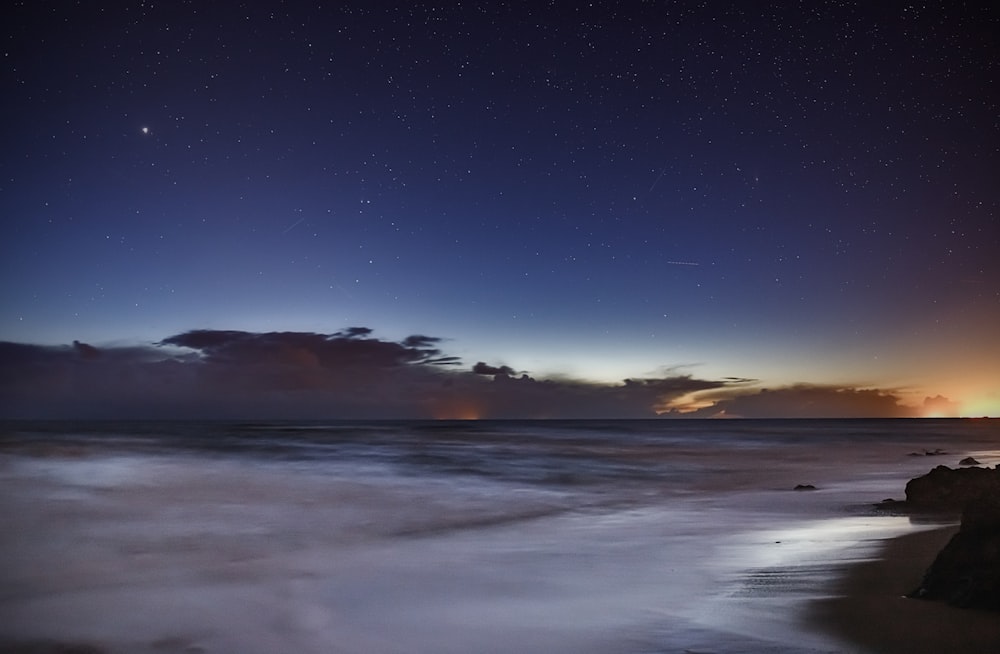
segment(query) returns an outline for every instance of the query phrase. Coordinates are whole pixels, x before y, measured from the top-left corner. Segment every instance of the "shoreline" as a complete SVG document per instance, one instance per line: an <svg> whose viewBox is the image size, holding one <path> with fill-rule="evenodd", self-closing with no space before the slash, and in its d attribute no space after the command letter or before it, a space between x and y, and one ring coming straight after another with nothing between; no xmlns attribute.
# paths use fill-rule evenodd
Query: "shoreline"
<svg viewBox="0 0 1000 654"><path fill-rule="evenodd" d="M911 599L904 596L919 585L924 573L939 552L958 529L957 525L902 535L885 541L877 559L850 564L843 569L833 588L835 596L814 601L808 612L808 621L813 627L838 639L848 651L888 654L908 654L956 652L1000 652L1000 615L994 612L954 608L941 602Z"/></svg>

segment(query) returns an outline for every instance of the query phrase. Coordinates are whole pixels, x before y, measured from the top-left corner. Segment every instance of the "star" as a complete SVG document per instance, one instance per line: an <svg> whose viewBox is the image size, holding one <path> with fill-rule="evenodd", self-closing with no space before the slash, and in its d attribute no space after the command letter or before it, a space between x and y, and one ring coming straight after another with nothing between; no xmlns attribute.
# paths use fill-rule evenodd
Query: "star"
<svg viewBox="0 0 1000 654"><path fill-rule="evenodd" d="M141 131L144 135L148 135L150 131L150 130L147 126L143 126L141 129Z"/></svg>

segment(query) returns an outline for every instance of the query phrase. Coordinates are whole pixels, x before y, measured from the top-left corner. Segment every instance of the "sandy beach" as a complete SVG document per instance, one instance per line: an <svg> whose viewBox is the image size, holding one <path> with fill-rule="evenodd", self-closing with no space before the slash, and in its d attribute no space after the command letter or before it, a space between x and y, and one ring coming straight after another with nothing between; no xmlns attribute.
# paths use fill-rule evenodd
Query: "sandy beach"
<svg viewBox="0 0 1000 654"><path fill-rule="evenodd" d="M960 652L967 654L1000 652L1000 615L990 612L953 608L942 603L905 598L905 594L917 587L926 569L958 528L950 527L911 534L887 540L879 559L848 566L836 586L838 597L817 601L810 617L816 627L844 640L846 648L855 645L857 649L849 651L895 654L943 653Z"/></svg>

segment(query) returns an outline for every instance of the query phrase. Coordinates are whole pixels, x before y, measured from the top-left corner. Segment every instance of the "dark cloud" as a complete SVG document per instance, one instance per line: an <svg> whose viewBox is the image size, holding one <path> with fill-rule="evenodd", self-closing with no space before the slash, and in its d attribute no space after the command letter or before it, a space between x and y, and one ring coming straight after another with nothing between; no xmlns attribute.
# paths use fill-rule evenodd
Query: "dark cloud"
<svg viewBox="0 0 1000 654"><path fill-rule="evenodd" d="M428 347L440 342L441 339L435 337L431 337L423 335L412 335L403 339L402 344L407 347Z"/></svg>
<svg viewBox="0 0 1000 654"><path fill-rule="evenodd" d="M439 340L425 336L411 336L398 343L369 337L373 330L361 327L354 327L331 335L307 332L280 332L258 333L234 331L195 330L164 339L161 344L188 348L199 351L206 359L219 363L259 365L263 362L297 365L312 365L328 369L346 367L389 368L419 363L430 364L453 363L453 357L441 357L441 351L434 346Z"/></svg>
<svg viewBox="0 0 1000 654"><path fill-rule="evenodd" d="M101 354L98 349L90 345L74 340L73 343L73 347L76 353L83 359L95 359L99 358Z"/></svg>
<svg viewBox="0 0 1000 654"><path fill-rule="evenodd" d="M351 327L348 328L338 335L348 338L353 338L366 337L372 334L373 332L372 328L363 327Z"/></svg>
<svg viewBox="0 0 1000 654"><path fill-rule="evenodd" d="M466 371L457 368L458 358L441 353L439 338L416 334L397 341L376 338L369 328L357 327L334 333L195 330L168 337L155 345L128 347L99 347L76 341L67 346L52 347L0 342L0 417L209 418L398 418L421 417L456 418L634 418L661 415L693 417L900 417L955 409L945 397L926 398L923 409L905 407L894 393L877 389L840 388L805 384L769 390L750 389L754 381L742 378L700 379L671 371L660 378L626 379L619 383L596 383L566 378L537 379L506 366L478 362ZM684 411L693 396L705 408Z"/></svg>
<svg viewBox="0 0 1000 654"><path fill-rule="evenodd" d="M512 376L516 374L514 370L508 366L504 365L498 367L489 365L483 362L478 362L472 367L472 372L476 374L493 376L497 375L508 376Z"/></svg>
<svg viewBox="0 0 1000 654"><path fill-rule="evenodd" d="M165 398L175 397L185 389L192 389L190 366L185 367L183 357L151 347L127 347L99 348L76 341L70 346L45 346L0 342L0 417L62 418L67 417L135 417L150 414L149 408ZM155 417L164 416L164 411L155 411Z"/></svg>
<svg viewBox="0 0 1000 654"><path fill-rule="evenodd" d="M370 338L371 329L354 328L330 335L298 332L255 333L238 331L198 330L172 336L157 344L141 347L97 347L76 341L70 346L50 347L0 342L0 415L12 417L331 417L420 415L419 388L440 384L440 368L455 361L434 347L436 340L422 335L397 342Z"/></svg>

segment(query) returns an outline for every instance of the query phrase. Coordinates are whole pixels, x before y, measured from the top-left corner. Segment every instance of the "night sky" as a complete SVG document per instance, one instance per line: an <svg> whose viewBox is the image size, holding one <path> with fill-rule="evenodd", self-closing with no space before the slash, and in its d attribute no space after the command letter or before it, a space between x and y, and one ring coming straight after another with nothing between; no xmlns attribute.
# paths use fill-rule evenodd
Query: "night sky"
<svg viewBox="0 0 1000 654"><path fill-rule="evenodd" d="M0 414L11 416L443 417L812 416L1000 415L1000 14L985 3L745 2L403 2L25 2L4 3L0 279Z"/></svg>

